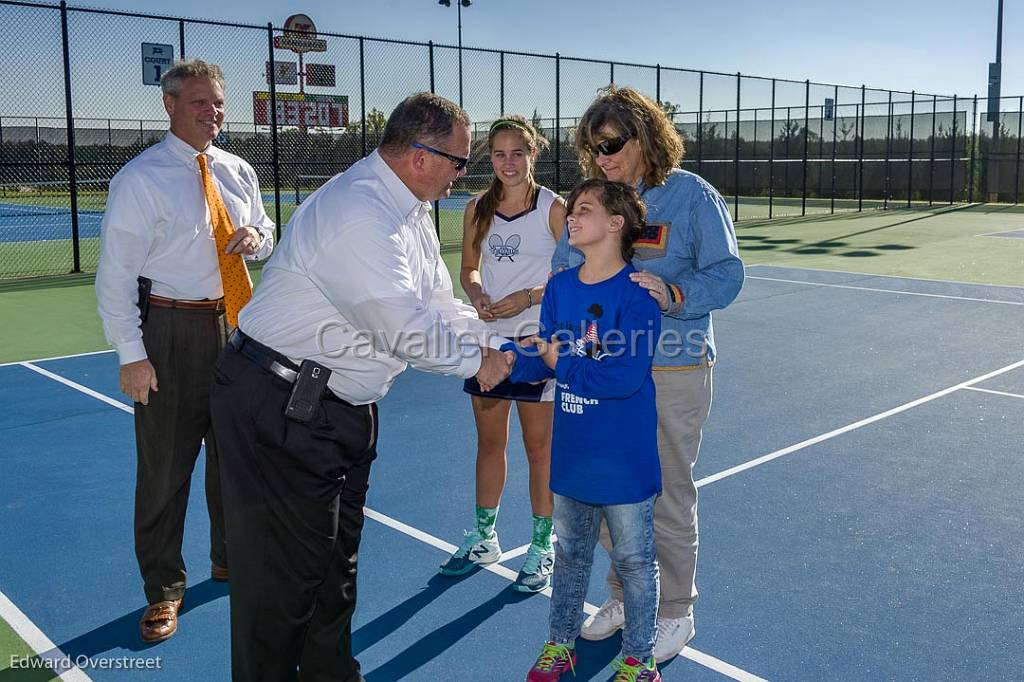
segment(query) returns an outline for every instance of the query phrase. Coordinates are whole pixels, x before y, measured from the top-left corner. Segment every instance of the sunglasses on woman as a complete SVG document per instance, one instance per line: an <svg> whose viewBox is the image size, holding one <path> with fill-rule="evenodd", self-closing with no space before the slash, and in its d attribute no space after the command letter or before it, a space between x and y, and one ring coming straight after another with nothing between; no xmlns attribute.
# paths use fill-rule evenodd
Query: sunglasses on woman
<svg viewBox="0 0 1024 682"><path fill-rule="evenodd" d="M606 156L610 156L619 153L631 138L628 134L616 138L606 139L594 145L595 155L602 154Z"/></svg>
<svg viewBox="0 0 1024 682"><path fill-rule="evenodd" d="M457 171L461 171L467 166L469 159L449 154L445 152L427 145L416 142L412 142L411 146L445 158L453 163Z"/></svg>

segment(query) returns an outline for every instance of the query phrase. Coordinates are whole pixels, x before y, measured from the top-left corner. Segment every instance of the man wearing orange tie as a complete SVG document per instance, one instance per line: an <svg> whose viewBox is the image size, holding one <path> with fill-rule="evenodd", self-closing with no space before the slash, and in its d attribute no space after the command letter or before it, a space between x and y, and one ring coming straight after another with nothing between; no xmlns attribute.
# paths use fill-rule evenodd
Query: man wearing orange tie
<svg viewBox="0 0 1024 682"><path fill-rule="evenodd" d="M211 527L211 578L222 581L229 579L216 440L209 415L209 386L213 365L253 288L244 261L265 259L273 248L274 225L265 212L256 171L244 160L212 145L224 122L224 76L219 66L193 60L176 64L160 79L164 105L171 121L165 137L124 166L111 181L101 233L96 285L98 308L107 338L119 355L121 390L134 402L137 462L135 501L135 545L148 605L140 623L141 639L152 643L173 636L187 583L181 548L192 471L204 438L206 449L206 495Z"/></svg>

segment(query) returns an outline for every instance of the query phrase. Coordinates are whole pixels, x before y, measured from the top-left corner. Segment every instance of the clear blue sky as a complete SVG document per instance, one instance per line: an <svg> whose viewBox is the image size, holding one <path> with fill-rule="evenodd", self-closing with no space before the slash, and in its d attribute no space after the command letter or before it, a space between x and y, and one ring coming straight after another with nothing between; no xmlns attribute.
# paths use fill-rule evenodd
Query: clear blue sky
<svg viewBox="0 0 1024 682"><path fill-rule="evenodd" d="M477 0L462 12L464 46L563 55L764 76L962 96L986 95L988 62L994 60L996 0L821 0L694 2L687 0ZM456 44L456 7L444 8L434 0L273 0L223 1L88 0L83 6L280 26L290 13L309 14L321 31ZM163 120L157 89L139 84L139 42L178 43L175 24L126 20L74 13L72 25L73 88L76 117ZM0 116L63 116L58 24L50 20L46 31L13 31L0 49L7 76L0 74ZM186 56L201 56L225 66L229 89L229 120L252 121L251 91L266 89L262 74L266 42L257 32L190 28L186 38ZM367 104L388 111L403 95L428 87L423 49L377 47L368 50ZM506 61L506 110L554 115L552 61ZM1006 2L1003 59L1003 95L1024 95L1024 2ZM496 57L466 58L466 108L475 119L486 119L499 113ZM565 62L562 73L562 116L578 114L608 79L607 68ZM358 54L353 41L332 40L330 53L310 59L338 64L338 87L328 92L353 96L354 119L358 117ZM697 108L695 76L664 74L662 96L689 112ZM706 79L704 109L735 109L735 79ZM438 50L438 91L454 99L457 95L455 52ZM771 87L765 82L743 81L743 108L768 105ZM615 81L653 92L653 73L617 68ZM802 85L779 85L779 104L798 105L804 101ZM831 88L814 88L810 100L815 107L832 95ZM839 103L859 102L859 91L840 91ZM35 82L40 86L27 98L19 84ZM278 51L278 59L295 57Z"/></svg>
<svg viewBox="0 0 1024 682"><path fill-rule="evenodd" d="M756 0L697 2L689 0L515 0L477 0L462 12L464 45L608 59L849 84L964 95L985 94L988 61L994 60L996 0L790 0L783 2ZM92 0L87 5L207 18L221 18L261 24L270 21L279 26L291 12L307 13L321 29L351 34L456 43L456 9L439 6L435 0L348 0L314 1L226 0L218 4L206 1ZM1024 87L1024 2L1008 1L1004 13L1004 94L1021 94Z"/></svg>

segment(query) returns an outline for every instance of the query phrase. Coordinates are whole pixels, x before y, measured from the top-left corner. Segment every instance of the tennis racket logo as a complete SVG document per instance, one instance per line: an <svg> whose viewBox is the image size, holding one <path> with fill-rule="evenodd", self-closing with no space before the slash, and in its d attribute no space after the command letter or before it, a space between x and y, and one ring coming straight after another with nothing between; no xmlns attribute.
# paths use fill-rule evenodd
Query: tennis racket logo
<svg viewBox="0 0 1024 682"><path fill-rule="evenodd" d="M488 240L488 246L491 253L499 262L504 258L508 258L510 262L514 262L514 256L518 255L522 237L518 234L512 234L505 241L499 234L492 234Z"/></svg>

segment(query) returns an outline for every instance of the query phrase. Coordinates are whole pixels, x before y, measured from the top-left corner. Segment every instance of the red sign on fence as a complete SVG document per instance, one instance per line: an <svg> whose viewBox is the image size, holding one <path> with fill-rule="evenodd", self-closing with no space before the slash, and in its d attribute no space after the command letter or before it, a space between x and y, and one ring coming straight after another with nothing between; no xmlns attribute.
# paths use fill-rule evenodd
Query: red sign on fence
<svg viewBox="0 0 1024 682"><path fill-rule="evenodd" d="M278 126L339 127L348 126L348 97L343 95L329 95L294 93L276 93L276 117ZM271 121L269 105L271 93L256 91L253 95L254 121L255 125L270 125Z"/></svg>
<svg viewBox="0 0 1024 682"><path fill-rule="evenodd" d="M327 51L326 40L318 39L315 25L309 17L303 14L296 14L288 17L285 23L283 35L273 37L273 44L276 49L286 49L298 53Z"/></svg>

